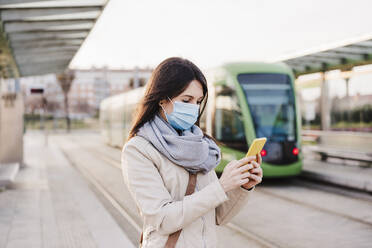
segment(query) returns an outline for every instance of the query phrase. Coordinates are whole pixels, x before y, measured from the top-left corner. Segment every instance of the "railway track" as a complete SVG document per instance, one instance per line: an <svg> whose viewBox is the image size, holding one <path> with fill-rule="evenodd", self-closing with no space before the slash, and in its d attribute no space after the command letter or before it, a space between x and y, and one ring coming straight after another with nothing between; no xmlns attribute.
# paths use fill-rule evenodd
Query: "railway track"
<svg viewBox="0 0 372 248"><path fill-rule="evenodd" d="M329 215L332 215L343 218L346 220L355 222L372 227L372 221L367 220L329 209L325 207L320 207L310 203L297 200L287 196L270 190L265 187L259 187L258 192L273 197L304 207L323 212ZM316 184L310 181L299 179L292 179L291 184L296 186L319 191L337 194L339 195L351 197L356 200L363 201L372 202L372 197L361 193L333 186ZM98 182L97 178L89 174L90 173L86 171L82 172L87 178L115 208L124 218L128 218L130 223L135 227L139 233L141 230L141 223L137 223L131 215L120 202L116 200L103 185ZM253 240L262 247L280 247L275 242L263 237L256 233L233 223L228 223L226 227L237 232L241 235L250 240ZM108 154L108 151L104 151L98 147L96 148L90 145L83 145L82 148L95 157L95 158L116 169L121 170L120 159ZM82 145L80 142L80 148Z"/></svg>
<svg viewBox="0 0 372 248"><path fill-rule="evenodd" d="M139 223L136 220L135 216L133 216L130 211L124 207L108 189L103 184L99 182L99 179L95 176L88 170L83 167L78 165L70 156L66 150L60 147L60 149L71 165L75 167L85 178L94 188L97 193L100 194L101 198L108 202L120 217L128 224L134 229L138 237L142 231L141 223ZM139 244L138 240L130 236L129 237L134 245L138 246Z"/></svg>

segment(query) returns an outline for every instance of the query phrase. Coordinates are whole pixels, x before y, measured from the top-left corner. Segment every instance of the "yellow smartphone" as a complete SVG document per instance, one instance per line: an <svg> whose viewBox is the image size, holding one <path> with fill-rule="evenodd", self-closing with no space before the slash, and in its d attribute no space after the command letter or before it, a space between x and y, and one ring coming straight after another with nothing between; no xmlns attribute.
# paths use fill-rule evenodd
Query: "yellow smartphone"
<svg viewBox="0 0 372 248"><path fill-rule="evenodd" d="M262 138L260 138L254 139L246 155L246 157L251 156L255 156L260 153L263 148L265 144L267 139L264 137Z"/></svg>

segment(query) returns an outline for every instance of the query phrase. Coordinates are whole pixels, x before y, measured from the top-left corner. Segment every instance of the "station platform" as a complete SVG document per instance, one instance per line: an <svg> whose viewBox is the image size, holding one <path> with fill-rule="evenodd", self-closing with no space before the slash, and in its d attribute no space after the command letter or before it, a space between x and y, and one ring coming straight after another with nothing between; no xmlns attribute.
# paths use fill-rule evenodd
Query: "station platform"
<svg viewBox="0 0 372 248"><path fill-rule="evenodd" d="M82 176L75 168L71 166L57 146L53 144L44 145L43 135L30 133L24 135L24 167L20 169L13 182L8 188L0 192L0 247L8 248L41 247L82 247L86 248L93 247L134 247L126 235L101 203Z"/></svg>
<svg viewBox="0 0 372 248"><path fill-rule="evenodd" d="M372 193L372 167L368 166L362 166L358 165L355 161L350 161L339 159L334 158L334 159L331 158L326 162L321 161L311 154L307 153L304 160L303 169L301 176L306 178L332 184L362 191Z"/></svg>

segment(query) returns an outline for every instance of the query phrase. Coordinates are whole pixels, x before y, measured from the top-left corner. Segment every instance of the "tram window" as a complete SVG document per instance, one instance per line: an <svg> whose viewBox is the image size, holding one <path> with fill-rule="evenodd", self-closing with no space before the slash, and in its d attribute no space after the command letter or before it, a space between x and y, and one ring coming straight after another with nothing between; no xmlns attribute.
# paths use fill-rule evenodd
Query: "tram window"
<svg viewBox="0 0 372 248"><path fill-rule="evenodd" d="M296 123L295 112L294 93L290 83L290 79L288 75L282 74L268 73L261 74L259 73L255 74L242 74L238 75L238 80L242 87L247 99L257 137L268 137L273 141L294 141L296 134Z"/></svg>
<svg viewBox="0 0 372 248"><path fill-rule="evenodd" d="M224 143L228 146L242 151L246 151L248 147L246 142L244 128L243 119L241 111L238 100L236 94L234 90L227 86L217 86L216 89L215 110L214 131L214 135L216 139Z"/></svg>

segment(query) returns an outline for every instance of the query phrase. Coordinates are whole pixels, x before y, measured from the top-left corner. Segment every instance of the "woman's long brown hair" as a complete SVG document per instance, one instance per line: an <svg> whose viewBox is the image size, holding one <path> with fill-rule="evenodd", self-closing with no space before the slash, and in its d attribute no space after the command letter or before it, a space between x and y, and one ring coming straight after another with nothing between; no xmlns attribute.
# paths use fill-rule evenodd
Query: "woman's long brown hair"
<svg viewBox="0 0 372 248"><path fill-rule="evenodd" d="M159 111L160 109L159 102L164 99L168 101L167 97L172 98L177 96L183 92L187 88L191 81L196 80L201 83L203 90L203 96L199 116L195 124L195 125L199 126L200 118L204 111L208 97L208 91L206 78L198 67L189 60L178 57L172 57L166 59L159 64L152 73L148 83L147 83L144 96L138 104L134 116L131 129L130 130L127 141L136 135L140 127L141 127L148 121L152 120ZM214 138L204 133L205 136L217 142Z"/></svg>

